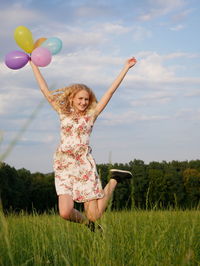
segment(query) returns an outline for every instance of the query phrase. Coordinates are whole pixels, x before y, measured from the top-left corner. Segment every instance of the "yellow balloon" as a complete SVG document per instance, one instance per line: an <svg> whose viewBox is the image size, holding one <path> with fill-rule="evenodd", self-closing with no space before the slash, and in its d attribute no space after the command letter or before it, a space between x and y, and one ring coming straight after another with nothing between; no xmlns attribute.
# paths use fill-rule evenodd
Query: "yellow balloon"
<svg viewBox="0 0 200 266"><path fill-rule="evenodd" d="M24 26L18 26L15 30L14 34L14 38L16 42L19 46L21 48L25 51L25 52L30 53L33 51L34 47L34 43L31 31L27 28Z"/></svg>

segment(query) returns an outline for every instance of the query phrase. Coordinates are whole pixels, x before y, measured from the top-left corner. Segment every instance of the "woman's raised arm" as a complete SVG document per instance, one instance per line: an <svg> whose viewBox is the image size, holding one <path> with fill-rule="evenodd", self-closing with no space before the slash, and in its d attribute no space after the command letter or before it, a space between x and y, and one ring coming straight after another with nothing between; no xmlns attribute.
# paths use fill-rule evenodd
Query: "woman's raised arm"
<svg viewBox="0 0 200 266"><path fill-rule="evenodd" d="M137 61L134 57L129 59L128 59L125 64L123 68L119 74L110 87L98 103L96 107L96 116L98 116L103 110L106 106L110 100L112 96L123 80L129 69L135 65Z"/></svg>
<svg viewBox="0 0 200 266"><path fill-rule="evenodd" d="M32 68L35 78L41 90L45 97L54 109L57 111L57 107L55 102L54 97L49 90L48 86L41 73L38 67L31 61L30 60L30 64Z"/></svg>

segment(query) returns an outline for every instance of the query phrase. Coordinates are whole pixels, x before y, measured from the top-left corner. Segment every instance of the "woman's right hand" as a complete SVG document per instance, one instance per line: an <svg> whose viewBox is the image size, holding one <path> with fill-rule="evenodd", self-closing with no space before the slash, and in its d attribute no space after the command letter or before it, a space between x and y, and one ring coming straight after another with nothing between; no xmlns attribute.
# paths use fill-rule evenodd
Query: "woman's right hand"
<svg viewBox="0 0 200 266"><path fill-rule="evenodd" d="M131 58L126 61L126 66L129 68L133 67L137 62L136 58L134 57Z"/></svg>

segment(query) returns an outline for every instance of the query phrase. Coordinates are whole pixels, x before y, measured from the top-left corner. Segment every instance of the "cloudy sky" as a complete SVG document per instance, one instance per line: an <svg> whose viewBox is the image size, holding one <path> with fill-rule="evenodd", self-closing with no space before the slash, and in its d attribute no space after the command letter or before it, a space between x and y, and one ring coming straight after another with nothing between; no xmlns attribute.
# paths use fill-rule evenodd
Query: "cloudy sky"
<svg viewBox="0 0 200 266"><path fill-rule="evenodd" d="M5 157L5 162L17 168L25 168L31 171L52 172L52 156L59 142L59 120L57 115L45 101L37 86L29 65L17 70L11 70L4 65L4 56L12 50L22 50L15 42L13 33L16 27L20 25L26 26L32 33L35 40L42 37L59 37L63 43L63 48L59 54L53 56L51 63L46 67L40 68L50 88L60 88L72 83L84 83L93 89L99 99L110 85L123 66L127 58L134 56L138 59L137 65L129 71L125 79L107 107L97 121L92 134L91 141L94 156L97 163L120 162L124 163L136 159L140 159L147 163L154 161L190 160L199 158L200 152L199 136L200 132L200 44L199 40L200 10L200 2L195 0L77 0L22 0L2 0L0 6L0 73L1 77L0 98L0 153ZM9 146L17 137L17 142Z"/></svg>

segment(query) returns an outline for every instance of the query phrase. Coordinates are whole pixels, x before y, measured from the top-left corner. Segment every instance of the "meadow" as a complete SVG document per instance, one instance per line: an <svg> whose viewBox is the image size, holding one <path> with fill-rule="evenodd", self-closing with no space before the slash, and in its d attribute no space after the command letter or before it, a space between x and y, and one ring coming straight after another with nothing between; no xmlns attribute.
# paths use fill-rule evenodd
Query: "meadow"
<svg viewBox="0 0 200 266"><path fill-rule="evenodd" d="M68 222L63 220L56 213L39 215L36 213L29 215L22 213L18 215L12 214L6 216L0 213L0 265L56 265L60 266L65 265L92 265L107 266L111 265L115 266L132 265L140 266L153 265L151 266L162 265L200 265L200 212L196 210L185 211L177 210L162 211L158 210L151 211L133 210L134 211L111 212L106 212L100 222L104 229L103 233L99 232L93 233L86 226Z"/></svg>

